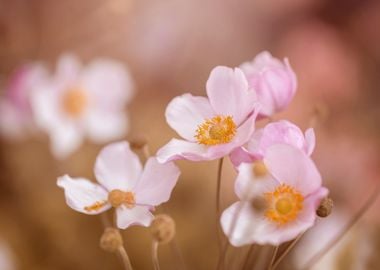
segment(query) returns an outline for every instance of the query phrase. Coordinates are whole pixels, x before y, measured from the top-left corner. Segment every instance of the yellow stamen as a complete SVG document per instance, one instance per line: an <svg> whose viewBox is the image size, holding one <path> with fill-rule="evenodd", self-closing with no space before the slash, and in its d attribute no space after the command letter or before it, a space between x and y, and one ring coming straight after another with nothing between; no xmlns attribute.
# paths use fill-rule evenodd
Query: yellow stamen
<svg viewBox="0 0 380 270"><path fill-rule="evenodd" d="M268 208L264 215L270 220L280 225L284 225L296 219L299 213L303 208L303 204L304 198L299 192L292 187L284 184L282 184L276 188L273 192L269 192L264 194L266 200L268 204Z"/></svg>
<svg viewBox="0 0 380 270"><path fill-rule="evenodd" d="M119 190L120 189L115 189L111 191L108 196L108 200L113 207L118 207L122 205L124 205L128 208L133 208L135 205L135 196L133 192L127 191L127 192Z"/></svg>
<svg viewBox="0 0 380 270"><path fill-rule="evenodd" d="M263 177L267 175L268 174L268 170L266 166L263 161L255 161L253 165L253 172L255 177Z"/></svg>
<svg viewBox="0 0 380 270"><path fill-rule="evenodd" d="M86 107L88 103L88 98L86 94L86 92L79 88L74 88L70 89L64 93L62 103L64 111L72 117L78 117L82 114Z"/></svg>
<svg viewBox="0 0 380 270"><path fill-rule="evenodd" d="M106 205L107 201L103 200L105 201L98 201L93 204L89 206L84 207L84 210L88 212L91 212L99 210L101 208Z"/></svg>
<svg viewBox="0 0 380 270"><path fill-rule="evenodd" d="M235 137L237 127L233 120L232 116L216 116L211 119L206 119L205 122L198 126L195 137L199 144L210 145L224 144L229 142Z"/></svg>

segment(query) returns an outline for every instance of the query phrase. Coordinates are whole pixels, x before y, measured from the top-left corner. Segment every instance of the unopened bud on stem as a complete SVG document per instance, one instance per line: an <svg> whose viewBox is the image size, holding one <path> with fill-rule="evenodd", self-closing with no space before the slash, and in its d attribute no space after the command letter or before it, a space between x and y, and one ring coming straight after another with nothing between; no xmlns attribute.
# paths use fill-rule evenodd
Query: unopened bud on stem
<svg viewBox="0 0 380 270"><path fill-rule="evenodd" d="M169 242L174 238L175 234L175 223L173 219L169 216L164 214L156 215L150 226L150 230L153 238L160 244L165 244Z"/></svg>
<svg viewBox="0 0 380 270"><path fill-rule="evenodd" d="M118 229L109 227L104 230L104 232L102 236L101 235L100 243L100 247L104 250L110 252L116 252L123 244L123 239Z"/></svg>
<svg viewBox="0 0 380 270"><path fill-rule="evenodd" d="M333 201L331 198L327 197L323 199L322 200L316 212L318 216L323 218L328 216L331 214L333 206Z"/></svg>

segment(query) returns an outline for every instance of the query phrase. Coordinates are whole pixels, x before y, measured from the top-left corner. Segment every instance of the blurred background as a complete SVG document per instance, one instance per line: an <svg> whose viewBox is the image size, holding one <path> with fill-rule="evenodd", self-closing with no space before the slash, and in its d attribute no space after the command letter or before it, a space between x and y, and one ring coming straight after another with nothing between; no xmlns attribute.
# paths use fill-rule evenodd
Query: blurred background
<svg viewBox="0 0 380 270"><path fill-rule="evenodd" d="M317 136L317 147L313 156L335 203L334 215L317 223L304 239L282 267L288 270L303 262L326 239L338 231L366 199L379 181L380 159L380 0L281 0L192 0L76 0L59 1L37 0L0 0L0 85L3 92L11 73L19 66L32 61L45 61L52 69L61 53L74 52L86 63L96 57L109 57L122 61L130 70L134 80L136 93L127 110L131 120L131 129L126 139L146 136L152 153L176 135L165 122L164 112L167 104L175 96L188 91L196 95L205 95L205 83L212 68L217 65L237 66L264 50L268 50L278 58L288 57L299 79L298 93L286 112L275 116L275 120L288 118L304 129L314 125ZM0 143L0 270L26 269L30 270L65 269L123 269L115 255L101 251L98 242L103 229L99 218L74 212L65 204L63 193L56 185L56 177L64 173L74 176L85 176L94 180L93 163L101 146L87 143L65 161L57 162L50 153L46 135L37 135L15 142L3 139ZM177 241L188 269L213 269L217 259L217 251L214 214L215 183L217 162L194 163L181 161L182 175L169 203L165 204L165 211L177 221ZM345 238L315 269L380 269L380 222L378 201ZM123 232L125 243L135 269L152 269L150 254L150 235L143 227L133 227ZM228 160L225 164L223 175L223 209L236 199L233 192L234 172ZM159 250L162 269L180 269L170 246L164 246ZM243 254L246 249L235 249L236 254Z"/></svg>

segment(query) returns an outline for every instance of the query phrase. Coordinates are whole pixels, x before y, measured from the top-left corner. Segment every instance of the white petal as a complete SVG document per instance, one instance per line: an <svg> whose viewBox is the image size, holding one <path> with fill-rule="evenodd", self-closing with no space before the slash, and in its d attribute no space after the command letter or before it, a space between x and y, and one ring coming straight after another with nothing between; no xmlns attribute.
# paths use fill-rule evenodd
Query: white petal
<svg viewBox="0 0 380 270"><path fill-rule="evenodd" d="M185 141L183 140L173 139L157 151L157 158L160 163L164 163L169 161L181 159L185 159L194 161L198 161L207 160L207 147L203 145L197 143Z"/></svg>
<svg viewBox="0 0 380 270"><path fill-rule="evenodd" d="M107 210L112 206L107 202L108 193L103 187L88 180L83 178L72 178L67 175L63 176L58 178L57 183L58 186L64 189L65 194L66 202L71 208L79 212L91 215L98 214ZM97 205L98 203L100 207L95 207L91 210L85 208Z"/></svg>
<svg viewBox="0 0 380 270"><path fill-rule="evenodd" d="M135 225L139 225L147 227L149 226L154 217L150 211L149 212L149 208L150 207L137 205L130 209L124 206L119 207L116 209L117 217L117 227L121 229L125 229L130 226Z"/></svg>
<svg viewBox="0 0 380 270"><path fill-rule="evenodd" d="M96 160L94 172L99 183L100 183L110 191L114 189L119 189L125 191L129 191L133 190L142 172L142 166L138 157L135 153L131 151L130 147L128 142L124 141L122 142L112 143L102 149Z"/></svg>
<svg viewBox="0 0 380 270"><path fill-rule="evenodd" d="M127 117L125 113L121 111L113 113L105 112L99 110L95 110L88 113L84 120L85 129L89 138L94 142L99 144L107 142L114 140L120 139L125 136L129 127L129 122Z"/></svg>
<svg viewBox="0 0 380 270"><path fill-rule="evenodd" d="M305 138L306 150L305 148L306 153L310 156L313 152L315 148L316 142L316 140L314 130L313 128L310 128L305 131Z"/></svg>
<svg viewBox="0 0 380 270"><path fill-rule="evenodd" d="M320 174L313 161L301 150L289 145L283 144L278 144L272 146L267 149L264 159L264 162L273 176L280 182L289 185L293 187L306 196L315 191L321 186L322 179Z"/></svg>
<svg viewBox="0 0 380 270"><path fill-rule="evenodd" d="M189 141L194 142L195 140L195 136L198 125L202 124L205 120L213 117L214 113L208 100L206 97L194 96L187 94L174 98L167 107L165 115L166 115L166 119L171 128L172 128L182 137Z"/></svg>
<svg viewBox="0 0 380 270"><path fill-rule="evenodd" d="M172 191L177 182L180 172L178 168L174 163L170 162L163 164L159 164L156 158L150 157L146 164L142 175L135 188L136 202L138 204L143 204L152 206L156 206L160 204L169 200Z"/></svg>
<svg viewBox="0 0 380 270"><path fill-rule="evenodd" d="M244 74L238 67L234 69L222 66L218 66L212 70L206 85L208 98L209 96L210 103L216 114L220 114L226 116L232 116L236 124L239 125L244 121L253 110L256 96L254 91L249 90L248 83Z"/></svg>
<svg viewBox="0 0 380 270"><path fill-rule="evenodd" d="M68 53L61 55L57 63L57 65L55 77L56 79L66 83L72 82L76 81L79 74L81 70L81 64L80 60L73 54Z"/></svg>
<svg viewBox="0 0 380 270"><path fill-rule="evenodd" d="M82 143L83 139L83 135L81 130L73 123L67 120L61 120L57 125L51 128L50 133L50 140L51 140L50 144L51 150L54 156L58 159L63 159L67 157L80 147Z"/></svg>

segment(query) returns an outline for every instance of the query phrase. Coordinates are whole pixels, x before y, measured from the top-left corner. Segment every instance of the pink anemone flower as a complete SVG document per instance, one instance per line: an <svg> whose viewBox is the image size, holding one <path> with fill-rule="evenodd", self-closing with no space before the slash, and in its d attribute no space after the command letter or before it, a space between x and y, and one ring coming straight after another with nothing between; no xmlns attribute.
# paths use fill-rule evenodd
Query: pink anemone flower
<svg viewBox="0 0 380 270"><path fill-rule="evenodd" d="M289 105L295 94L297 86L297 78L289 63L288 59L285 59L283 63L278 59L274 58L269 52L265 51L257 55L252 62L243 63L240 67L246 75L250 87L256 92L258 101L263 105L259 115L263 117L272 115L285 109Z"/></svg>
<svg viewBox="0 0 380 270"><path fill-rule="evenodd" d="M28 132L32 133L35 129L33 118L31 115L30 98L33 94L32 92L36 90L39 83L48 77L48 71L44 65L37 63L31 63L33 64L28 64L19 68L13 73L5 90L4 96L0 101L0 134L6 138L11 140L24 138Z"/></svg>
<svg viewBox="0 0 380 270"><path fill-rule="evenodd" d="M208 97L194 96L187 94L174 98L169 104L166 110L166 119L168 124L185 140L173 139L158 151L157 157L160 162L165 162L180 159L185 159L193 161L213 160L228 155L231 151L244 144L249 140L254 131L256 117L258 112L256 99L254 91L249 90L247 81L242 71L238 68L234 69L220 66L213 69L207 82L206 88Z"/></svg>
<svg viewBox="0 0 380 270"><path fill-rule="evenodd" d="M150 157L143 168L137 155L131 151L128 142L119 142L108 145L102 149L96 160L94 171L99 184L94 183L84 178L72 178L67 175L59 177L56 184L64 190L67 204L73 209L82 213L92 215L99 214L113 207L116 208L117 223L117 227L123 229L135 224L145 226L149 226L153 218L151 211L157 206L169 200L172 191L178 179L180 172L176 165L172 163L161 164L157 162L156 158Z"/></svg>
<svg viewBox="0 0 380 270"><path fill-rule="evenodd" d="M228 237L232 245L237 246L256 243L262 245L266 244L277 245L293 239L314 225L316 218L316 211L322 199L327 196L328 190L322 186L321 176L312 160L303 152L292 146L284 144L279 144L268 147L262 161L251 163L244 163L239 166L239 171L235 186L235 191L240 200L226 209L221 216L221 224L224 232Z"/></svg>
<svg viewBox="0 0 380 270"><path fill-rule="evenodd" d="M92 142L100 144L123 138L128 129L128 120L125 110L126 104L130 101L132 94L132 81L128 71L124 65L116 61L104 59L97 59L89 63L86 67L82 67L78 59L72 55L64 55L59 59L56 72L54 76L39 86L39 90L32 97L32 106L36 123L42 129L48 133L51 143L51 151L56 158L63 159L78 149L85 137L89 138Z"/></svg>
<svg viewBox="0 0 380 270"><path fill-rule="evenodd" d="M303 133L299 127L289 121L282 120L280 121L268 123L264 128L255 131L250 140L245 147L238 148L231 153L230 157L233 164L237 167L243 162L249 163L262 158L269 147L275 144L289 144L299 149L310 156L314 150L315 146L315 134L313 128L309 128Z"/></svg>

